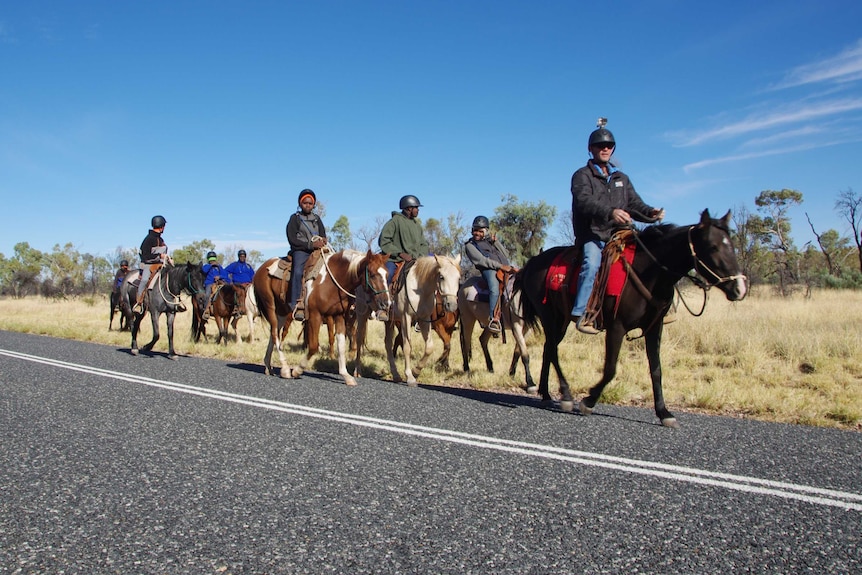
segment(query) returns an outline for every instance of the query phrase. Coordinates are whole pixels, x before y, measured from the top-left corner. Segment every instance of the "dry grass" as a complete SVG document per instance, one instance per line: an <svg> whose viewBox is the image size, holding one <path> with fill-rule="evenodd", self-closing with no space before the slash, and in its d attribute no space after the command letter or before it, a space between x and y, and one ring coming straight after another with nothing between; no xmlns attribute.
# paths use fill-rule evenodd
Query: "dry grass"
<svg viewBox="0 0 862 575"><path fill-rule="evenodd" d="M666 327L662 350L666 401L672 411L693 411L844 429L862 430L862 293L845 291L818 291L806 300L800 296L785 299L769 296L764 287L740 303L729 303L717 292L713 293L703 317L693 317L681 308L678 321ZM24 300L0 299L0 329L41 334L124 347L130 344L129 332L108 331L108 302L102 298L55 302L30 297ZM487 373L477 339L473 345L472 374L464 375L457 331L453 337L450 373L428 367L418 378L423 383L518 393L525 377L520 363L515 378L508 375L513 340L504 347L499 339L491 341L496 373ZM601 399L605 403L652 406L652 395L642 340L625 342L617 375ZM576 393L581 396L598 380L603 360L603 337L588 337L571 330L560 348L565 370ZM265 328L256 322L256 342L222 345L190 342L190 314L177 315L175 343L178 353L261 364L265 348ZM390 378L383 348L383 325L374 322L370 329L363 376ZM542 336L533 334L528 340L533 357L532 374L537 380L540 368ZM301 353L296 326L288 336L290 362L298 363ZM318 371L335 372L337 364L324 352L313 365ZM138 343L144 344L151 337L150 322L145 321ZM162 336L156 350L167 350L163 317ZM699 292L687 297L699 309ZM435 359L443 349L440 341L435 337ZM247 324L242 322L239 333L247 335ZM414 352L420 337L413 333ZM556 381L552 375L551 389L556 391Z"/></svg>

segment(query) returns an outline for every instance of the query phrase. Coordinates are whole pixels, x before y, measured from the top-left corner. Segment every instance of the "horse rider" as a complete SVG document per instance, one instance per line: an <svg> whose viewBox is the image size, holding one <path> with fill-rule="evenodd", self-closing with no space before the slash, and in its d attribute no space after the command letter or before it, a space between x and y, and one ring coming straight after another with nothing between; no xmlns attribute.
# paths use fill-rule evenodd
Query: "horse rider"
<svg viewBox="0 0 862 575"><path fill-rule="evenodd" d="M237 260L224 268L226 276L225 280L229 283L248 285L253 281L255 270L251 265L246 262L247 255L246 250L242 249L237 252Z"/></svg>
<svg viewBox="0 0 862 575"><path fill-rule="evenodd" d="M222 280L225 276L224 271L218 262L218 255L213 251L207 252L207 263L201 268L205 275L204 285L206 292L206 297L207 305L202 315L203 320L208 320L212 313L213 287L218 280Z"/></svg>
<svg viewBox="0 0 862 575"><path fill-rule="evenodd" d="M430 252L429 244L425 238L423 228L417 219L419 208L423 207L416 195L404 195L399 202L400 212L392 211L391 218L383 227L378 240L378 244L381 251L389 256L386 266L388 273L388 280L390 285L399 262L409 262Z"/></svg>
<svg viewBox="0 0 862 575"><path fill-rule="evenodd" d="M509 264L509 254L501 242L497 240L496 234L489 234L490 223L487 217L480 215L474 218L472 225L471 239L465 243L465 252L467 257L481 274L488 286L489 294L489 318L484 327L493 333L498 333L503 330L495 311L500 295L500 282L497 278L497 271L501 270L506 273L510 273L516 270Z"/></svg>
<svg viewBox="0 0 862 575"><path fill-rule="evenodd" d="M128 260L124 259L120 261L120 268L116 271L113 286L112 292L115 294L119 294L121 286L125 277L129 271L129 265Z"/></svg>
<svg viewBox="0 0 862 575"><path fill-rule="evenodd" d="M304 303L301 298L303 272L306 264L313 250L322 248L327 243L325 227L319 215L313 211L317 203L315 192L310 189L303 189L298 195L298 210L290 217L286 227L286 233L290 248L289 254L292 259L291 284L291 308L293 312L293 318L298 321L304 321Z"/></svg>
<svg viewBox="0 0 862 575"><path fill-rule="evenodd" d="M142 313L144 298L149 287L148 285L153 271L160 270L165 263L173 263L168 253L168 248L162 237L167 220L161 215L156 215L151 220L151 228L140 247L140 252L142 267L140 283L138 288L137 301L133 309L134 313ZM183 312L187 310L181 302L177 306L177 312Z"/></svg>
<svg viewBox="0 0 862 575"><path fill-rule="evenodd" d="M633 220L650 223L662 220L665 214L663 209L647 205L636 192L628 176L616 168L611 160L616 145L614 136L605 126L608 119L600 118L596 128L588 137L588 151L591 156L586 165L573 174L571 181L573 225L576 245L583 248L583 258L571 316L578 330L584 333L595 334L600 332L584 316L596 275L601 265L603 247L617 228L631 225Z"/></svg>

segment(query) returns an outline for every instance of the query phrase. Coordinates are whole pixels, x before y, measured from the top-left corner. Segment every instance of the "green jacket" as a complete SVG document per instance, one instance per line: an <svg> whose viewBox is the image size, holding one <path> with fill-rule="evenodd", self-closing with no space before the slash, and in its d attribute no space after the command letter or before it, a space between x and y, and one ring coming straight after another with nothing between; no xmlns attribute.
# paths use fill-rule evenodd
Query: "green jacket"
<svg viewBox="0 0 862 575"><path fill-rule="evenodd" d="M381 251L389 255L392 261L402 261L399 253L407 253L414 259L429 254L430 249L421 226L416 219L409 219L400 212L392 211L392 217L384 226L379 237L378 242Z"/></svg>

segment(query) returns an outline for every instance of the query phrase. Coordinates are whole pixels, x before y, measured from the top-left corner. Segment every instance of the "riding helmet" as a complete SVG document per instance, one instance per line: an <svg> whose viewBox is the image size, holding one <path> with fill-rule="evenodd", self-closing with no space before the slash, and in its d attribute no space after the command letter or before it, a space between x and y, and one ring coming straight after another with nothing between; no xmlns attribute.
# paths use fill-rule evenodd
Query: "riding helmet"
<svg viewBox="0 0 862 575"><path fill-rule="evenodd" d="M472 229L474 230L486 228L489 228L490 226L488 218L480 215L474 218L472 225Z"/></svg>
<svg viewBox="0 0 862 575"><path fill-rule="evenodd" d="M316 205L316 196L314 192L310 189L303 189L300 193L298 197L298 204L301 204L305 196L310 196Z"/></svg>
<svg viewBox="0 0 862 575"><path fill-rule="evenodd" d="M243 256L247 256L246 250L242 249L238 251L238 257Z"/></svg>
<svg viewBox="0 0 862 575"><path fill-rule="evenodd" d="M422 205L417 197L413 195L404 195L400 200L399 205L399 209L404 209L408 207L422 207Z"/></svg>
<svg viewBox="0 0 862 575"><path fill-rule="evenodd" d="M213 251L209 251L207 254L207 260L210 261L214 261L218 259L217 254Z"/></svg>
<svg viewBox="0 0 862 575"><path fill-rule="evenodd" d="M151 222L151 226L153 229L162 228L166 225L166 220L162 215L157 215L152 218Z"/></svg>
<svg viewBox="0 0 862 575"><path fill-rule="evenodd" d="M604 143L608 143L615 147L615 140L613 134L607 129L602 127L595 130L590 134L588 142L588 147L591 147L597 144Z"/></svg>

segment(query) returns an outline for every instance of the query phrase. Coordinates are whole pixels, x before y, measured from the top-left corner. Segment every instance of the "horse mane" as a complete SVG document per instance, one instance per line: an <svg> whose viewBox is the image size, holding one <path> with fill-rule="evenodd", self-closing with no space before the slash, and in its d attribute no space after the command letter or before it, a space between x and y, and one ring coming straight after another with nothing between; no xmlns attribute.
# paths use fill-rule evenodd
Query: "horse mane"
<svg viewBox="0 0 862 575"><path fill-rule="evenodd" d="M434 255L424 256L417 259L413 269L415 270L416 275L424 280L426 278L430 275L435 274L437 269L450 265L458 268L460 274L460 267L453 259L448 256Z"/></svg>
<svg viewBox="0 0 862 575"><path fill-rule="evenodd" d="M362 260L367 254L358 250L348 249L344 249L342 252L342 256L348 263L348 274L351 279L357 279L359 272L359 267Z"/></svg>

